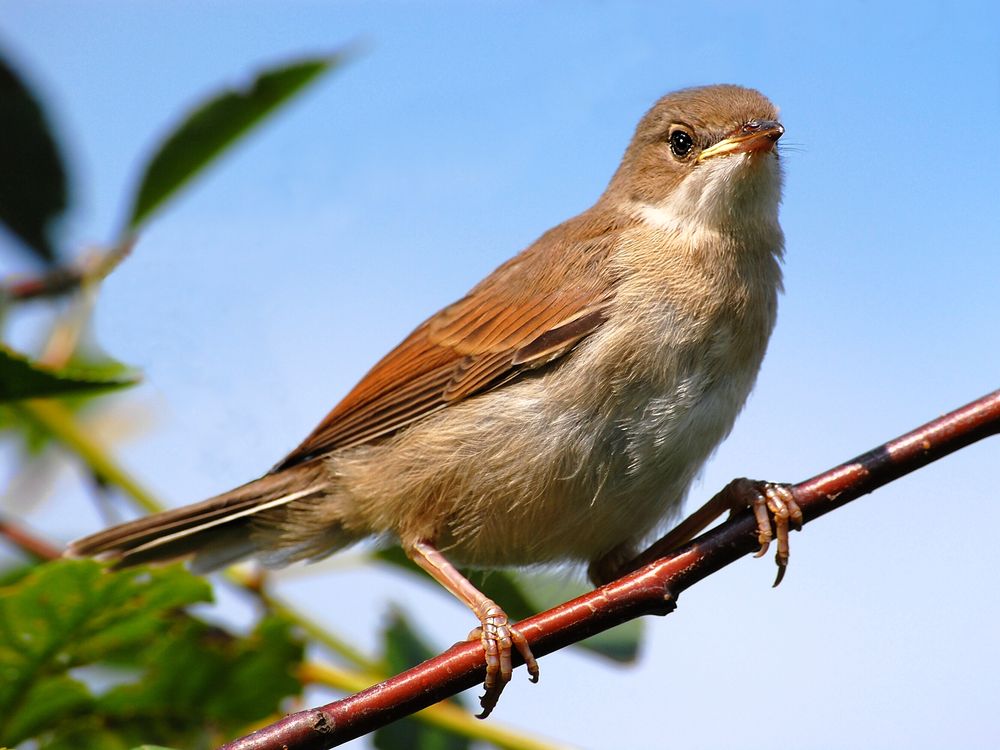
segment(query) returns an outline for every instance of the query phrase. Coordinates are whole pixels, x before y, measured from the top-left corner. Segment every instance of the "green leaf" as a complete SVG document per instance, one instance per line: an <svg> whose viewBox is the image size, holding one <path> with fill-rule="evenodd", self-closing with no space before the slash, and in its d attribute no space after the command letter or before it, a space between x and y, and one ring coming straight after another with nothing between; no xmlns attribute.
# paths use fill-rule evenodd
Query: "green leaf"
<svg viewBox="0 0 1000 750"><path fill-rule="evenodd" d="M234 732L273 713L283 698L299 693L300 685L293 673L303 657L303 646L291 636L292 625L286 620L270 616L262 620L250 637L238 638L191 618L178 628L172 637L150 646L147 671L141 681L113 688L97 701L97 711L117 723L132 723L135 716L147 716L147 737L177 740L177 730L185 725L206 723L229 732Z"/></svg>
<svg viewBox="0 0 1000 750"><path fill-rule="evenodd" d="M0 569L0 591L4 588L15 584L30 574L41 563L37 562L25 562L27 563L17 564L6 568Z"/></svg>
<svg viewBox="0 0 1000 750"><path fill-rule="evenodd" d="M0 56L0 187L0 219L36 256L45 261L53 261L57 252L51 237L52 223L66 208L68 201L65 168L55 139L50 129L43 109L26 84L6 61Z"/></svg>
<svg viewBox="0 0 1000 750"><path fill-rule="evenodd" d="M297 694L302 688L295 674L304 657L304 646L293 634L294 624L281 616L270 616L261 620L251 635L234 642L229 653L229 664L224 673L223 683L206 704L209 708L208 715L237 728L257 721L273 712L284 697Z"/></svg>
<svg viewBox="0 0 1000 750"><path fill-rule="evenodd" d="M139 381L134 373L123 374L118 368L98 367L70 367L58 370L46 367L0 344L0 403L32 398L62 396L73 394L90 394L133 385Z"/></svg>
<svg viewBox="0 0 1000 750"><path fill-rule="evenodd" d="M513 621L519 621L588 592L592 587L573 581L569 576L539 572L521 572L472 570L462 572L484 594L499 604ZM636 660L644 628L642 620L635 619L573 645L621 663L630 663ZM408 559L400 547L392 547L375 552L375 558L428 579L422 570Z"/></svg>
<svg viewBox="0 0 1000 750"><path fill-rule="evenodd" d="M238 636L189 615L182 608L211 598L207 583L178 566L108 572L92 561L58 561L44 565L12 587L0 590L0 746L32 740L42 750L96 749L127 750L148 741L176 747L215 747L280 710L281 700L302 690L295 676L303 657L303 646L294 635L291 621L277 616L264 617L247 636Z"/></svg>
<svg viewBox="0 0 1000 750"><path fill-rule="evenodd" d="M17 745L40 727L50 727L74 714L69 708L82 708L90 702L84 685L68 674L71 669L100 660L117 659L132 663L169 623L164 614L179 607L210 599L209 587L203 581L176 567L153 571L135 570L107 575L96 562L60 560L43 565L11 587L0 589L0 744ZM41 700L37 696L52 696L65 695L68 700Z"/></svg>
<svg viewBox="0 0 1000 750"><path fill-rule="evenodd" d="M52 722L63 716L87 712L91 705L91 697L85 685L66 675L57 675L38 680L29 686L16 713L11 715L4 732L4 736L11 739L12 743L28 738L34 737L48 729Z"/></svg>
<svg viewBox="0 0 1000 750"><path fill-rule="evenodd" d="M148 163L141 179L128 222L128 228L134 231L182 187L266 117L323 74L341 64L346 57L339 53L322 57L311 58L261 72L246 89L225 91L199 106L168 136Z"/></svg>
<svg viewBox="0 0 1000 750"><path fill-rule="evenodd" d="M419 722L413 719L402 719L379 729L373 735L373 745L380 750L467 750L470 745L468 738L453 732ZM386 666L396 675L432 657L436 653L416 632L400 610L394 609L383 635ZM451 698L449 702L462 705L458 698Z"/></svg>

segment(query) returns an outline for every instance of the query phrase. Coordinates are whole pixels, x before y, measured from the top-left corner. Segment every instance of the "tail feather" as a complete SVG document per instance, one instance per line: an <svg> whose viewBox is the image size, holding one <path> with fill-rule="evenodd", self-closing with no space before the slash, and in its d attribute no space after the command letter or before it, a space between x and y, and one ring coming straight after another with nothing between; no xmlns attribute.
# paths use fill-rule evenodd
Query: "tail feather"
<svg viewBox="0 0 1000 750"><path fill-rule="evenodd" d="M95 557L114 560L116 569L150 562L165 562L194 556L196 569L203 572L235 562L259 551L255 541L253 518L259 514L329 492L329 483L320 461L314 461L269 474L235 489L199 503L164 512L113 527L70 543L65 554L69 557Z"/></svg>

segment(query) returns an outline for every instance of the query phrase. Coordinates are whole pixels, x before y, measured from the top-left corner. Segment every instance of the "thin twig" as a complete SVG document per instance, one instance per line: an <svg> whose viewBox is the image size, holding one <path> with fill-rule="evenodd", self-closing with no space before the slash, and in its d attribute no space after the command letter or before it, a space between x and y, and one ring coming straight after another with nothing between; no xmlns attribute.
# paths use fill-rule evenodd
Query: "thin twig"
<svg viewBox="0 0 1000 750"><path fill-rule="evenodd" d="M61 550L22 526L0 516L0 536L5 538L21 550L40 560L50 560L57 559L61 554Z"/></svg>
<svg viewBox="0 0 1000 750"><path fill-rule="evenodd" d="M97 440L77 423L73 415L63 404L51 399L30 399L10 403L9 407L22 418L38 426L83 460L96 477L120 488L130 496L138 506L151 513L162 509L161 503L133 477L115 461Z"/></svg>
<svg viewBox="0 0 1000 750"><path fill-rule="evenodd" d="M623 578L518 624L537 657L644 614L666 615L673 610L680 593L717 570L758 549L756 521L749 512L739 514L665 557L655 559L661 552L655 544L640 559L650 563ZM482 649L478 642L466 642L391 679L342 700L291 715L248 736L226 744L222 750L324 750L363 735L481 682L485 671ZM1000 391L995 392L841 465L792 487L806 523L929 463L981 439L1000 432Z"/></svg>
<svg viewBox="0 0 1000 750"><path fill-rule="evenodd" d="M0 288L0 296L14 302L21 302L62 296L102 280L109 274L131 253L136 241L136 237L126 237L120 243L104 252L91 253L77 266L53 268L41 276L9 283Z"/></svg>

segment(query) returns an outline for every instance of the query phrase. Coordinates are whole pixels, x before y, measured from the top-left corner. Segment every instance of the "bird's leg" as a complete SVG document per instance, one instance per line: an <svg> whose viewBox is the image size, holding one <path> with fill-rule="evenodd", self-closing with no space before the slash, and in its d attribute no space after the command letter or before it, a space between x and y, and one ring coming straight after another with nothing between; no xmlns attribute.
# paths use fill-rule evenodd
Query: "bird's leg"
<svg viewBox="0 0 1000 750"><path fill-rule="evenodd" d="M482 709L479 718L487 717L497 703L504 688L511 678L512 673L511 650L515 647L524 661L532 682L537 682L539 674L538 666L526 639L509 621L507 616L499 606L481 592L466 578L429 542L421 541L404 547L406 554L440 584L470 608L482 624L470 634L470 639L480 639L484 650L486 663L485 692L480 701Z"/></svg>
<svg viewBox="0 0 1000 750"><path fill-rule="evenodd" d="M764 556L773 538L777 543L776 562L778 569L774 585L778 585L783 578L789 560L789 528L801 530L803 516L789 485L740 478L735 479L648 549L618 570L620 576L668 554L691 540L725 513L731 514L750 508L754 514L757 524L760 549L755 556ZM591 566L592 570L600 569L598 561ZM771 524L772 515L774 520L774 533Z"/></svg>

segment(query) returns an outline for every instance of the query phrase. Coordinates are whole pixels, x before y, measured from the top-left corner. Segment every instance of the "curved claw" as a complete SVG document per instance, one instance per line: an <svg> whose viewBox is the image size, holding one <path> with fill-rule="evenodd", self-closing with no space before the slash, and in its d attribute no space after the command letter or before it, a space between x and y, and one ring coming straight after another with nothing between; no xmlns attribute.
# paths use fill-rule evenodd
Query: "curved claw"
<svg viewBox="0 0 1000 750"><path fill-rule="evenodd" d="M511 679L512 669L511 651L515 648L523 659L533 682L537 682L539 670L526 638L510 624L506 613L494 602L486 597L428 540L420 540L404 546L406 554L443 586L473 610L480 622L480 626L470 634L470 640L478 639L483 647L486 669L484 684L485 692L481 699L482 712L479 719L488 716L498 701L503 689Z"/></svg>
<svg viewBox="0 0 1000 750"><path fill-rule="evenodd" d="M532 682L538 682L539 670L526 638L510 623L506 613L492 601L486 600L477 613L482 625L470 634L470 639L478 637L483 646L486 664L486 673L484 683L485 694L480 698L481 711L477 718L486 718L496 705L504 688L511 679L513 667L511 657L512 648L516 648L526 665Z"/></svg>
<svg viewBox="0 0 1000 750"><path fill-rule="evenodd" d="M737 479L730 483L722 492L729 493L733 508L749 506L754 514L758 529L758 539L761 547L754 557L761 557L766 553L772 540L777 542L777 550L775 559L778 569L773 587L779 585L783 578L788 564L789 554L789 529L802 530L803 514L794 497L790 485L742 479ZM774 532L771 525L772 517L774 521Z"/></svg>

